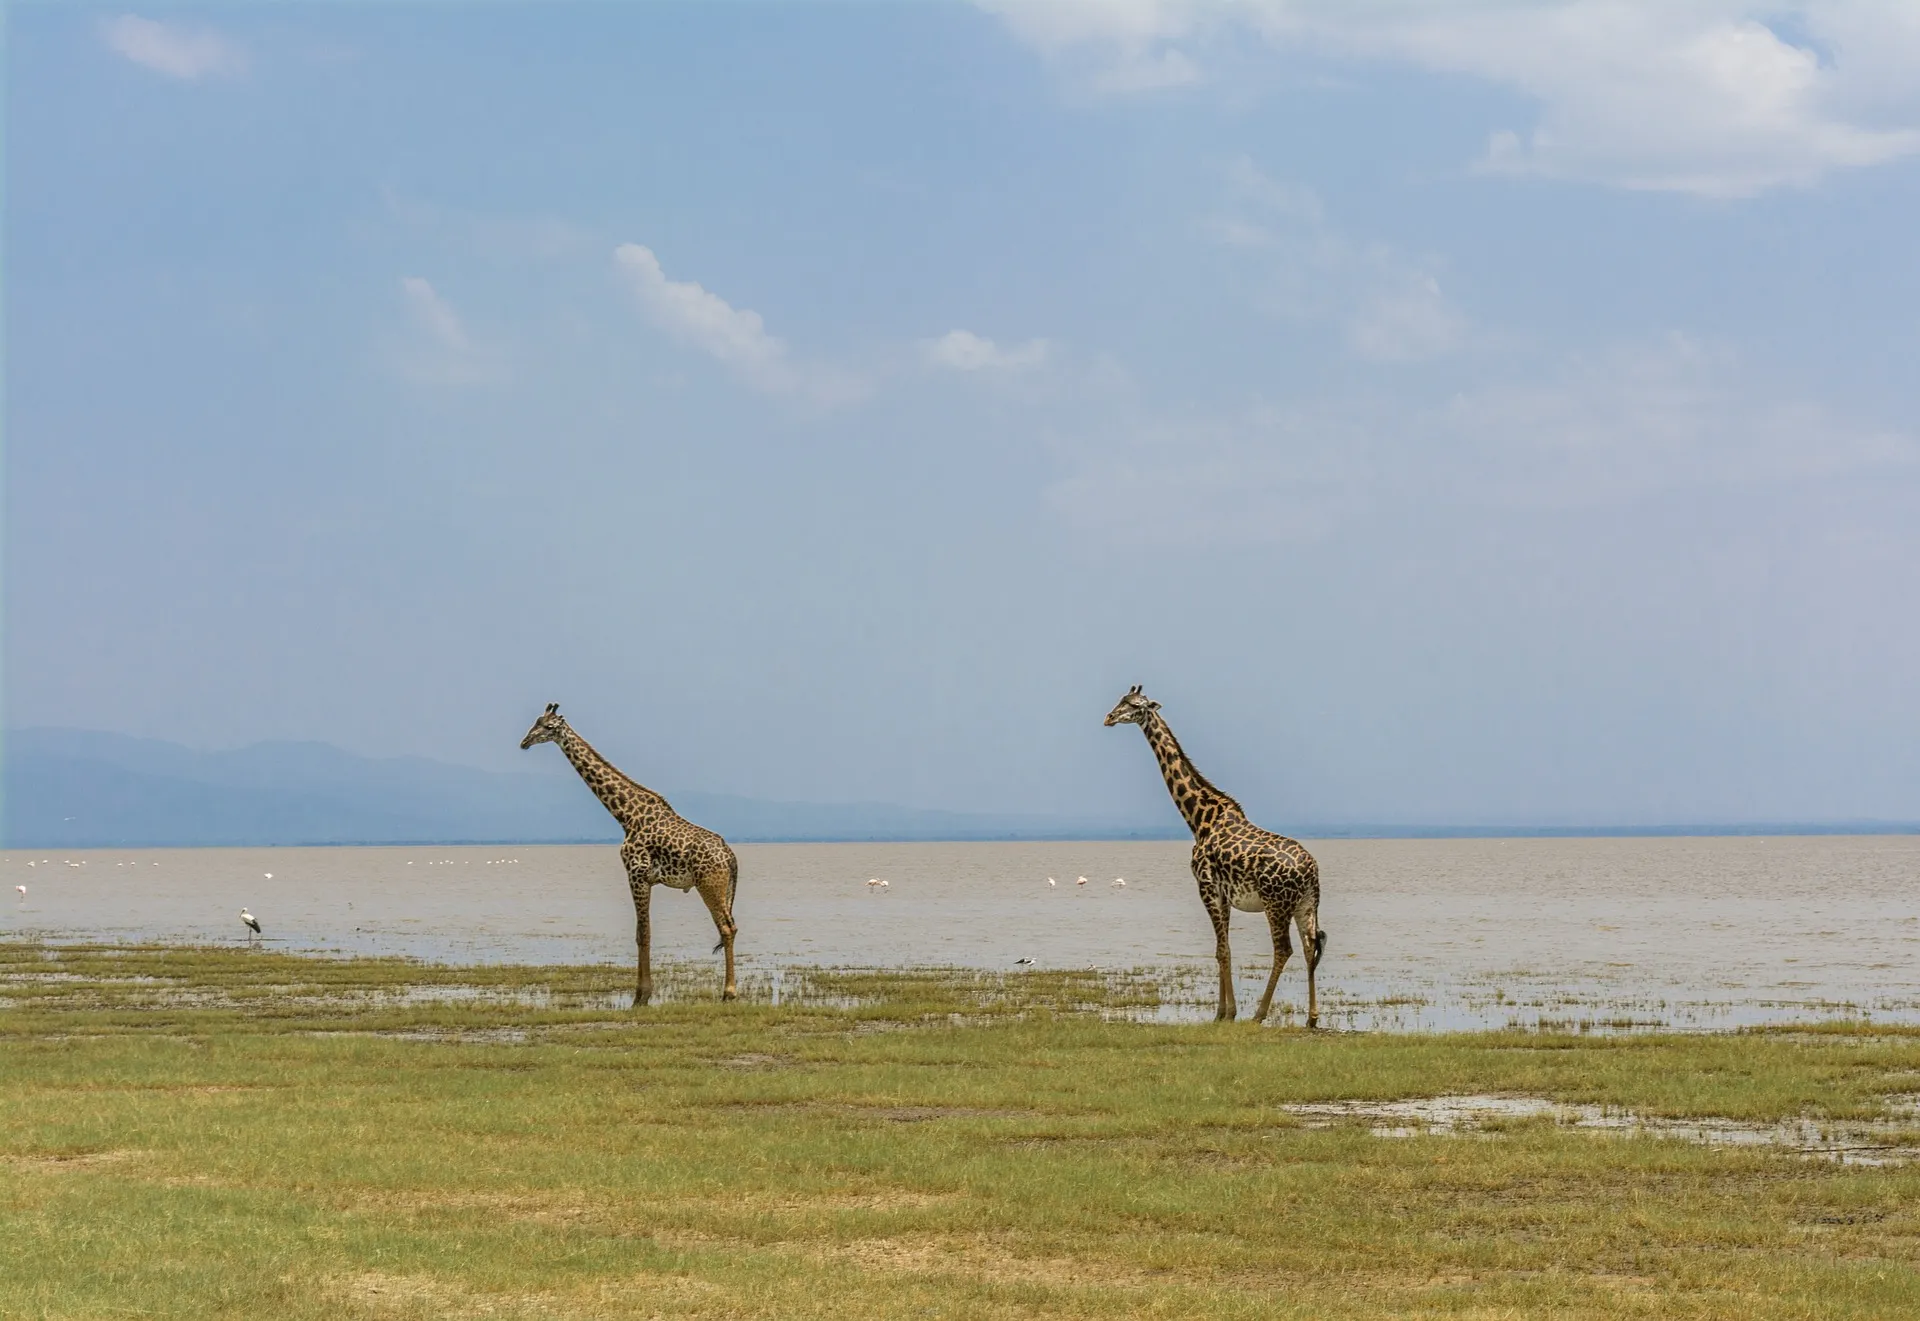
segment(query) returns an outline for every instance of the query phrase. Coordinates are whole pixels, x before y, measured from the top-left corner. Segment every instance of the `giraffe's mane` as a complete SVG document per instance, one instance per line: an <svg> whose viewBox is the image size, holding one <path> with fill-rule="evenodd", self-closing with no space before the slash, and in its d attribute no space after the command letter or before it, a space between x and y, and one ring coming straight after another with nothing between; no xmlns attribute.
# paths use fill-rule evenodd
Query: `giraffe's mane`
<svg viewBox="0 0 1920 1321"><path fill-rule="evenodd" d="M1185 765L1197 787L1221 800L1245 816L1244 808L1230 795L1216 786L1201 772L1175 736L1168 722L1155 711L1154 717Z"/></svg>
<svg viewBox="0 0 1920 1321"><path fill-rule="evenodd" d="M623 771L567 723L566 728L587 750L597 760L624 783L636 790L657 800L671 812L671 805L662 794L641 784Z"/></svg>

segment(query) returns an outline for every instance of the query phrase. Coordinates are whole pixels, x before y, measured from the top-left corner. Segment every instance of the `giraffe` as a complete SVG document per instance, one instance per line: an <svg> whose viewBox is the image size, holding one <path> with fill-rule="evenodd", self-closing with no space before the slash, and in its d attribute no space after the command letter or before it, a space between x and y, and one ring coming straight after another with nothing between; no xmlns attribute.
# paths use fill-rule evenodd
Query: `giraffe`
<svg viewBox="0 0 1920 1321"><path fill-rule="evenodd" d="M1192 764L1159 711L1160 704L1146 697L1136 684L1104 719L1107 727L1130 722L1141 727L1156 757L1173 800L1194 835L1191 868L1215 932L1219 983L1216 1021L1232 1021L1238 1012L1232 984L1229 921L1232 908L1267 914L1274 951L1273 967L1253 1021L1266 1019L1278 980L1291 952L1289 925L1297 923L1307 961L1309 1028L1317 1027L1316 969L1324 950L1327 932L1318 924L1319 876L1316 861L1300 843L1253 826L1238 802L1209 782Z"/></svg>
<svg viewBox="0 0 1920 1321"><path fill-rule="evenodd" d="M643 787L615 768L570 727L553 702L531 726L520 746L524 750L543 742L556 742L578 773L626 832L620 851L636 910L637 972L634 1008L648 1005L652 991L650 960L650 900L652 885L664 884L680 890L696 889L709 909L721 938L714 951L725 950L724 1001L736 1000L734 940L737 928L731 913L739 875L736 856L721 836L679 817L661 795Z"/></svg>

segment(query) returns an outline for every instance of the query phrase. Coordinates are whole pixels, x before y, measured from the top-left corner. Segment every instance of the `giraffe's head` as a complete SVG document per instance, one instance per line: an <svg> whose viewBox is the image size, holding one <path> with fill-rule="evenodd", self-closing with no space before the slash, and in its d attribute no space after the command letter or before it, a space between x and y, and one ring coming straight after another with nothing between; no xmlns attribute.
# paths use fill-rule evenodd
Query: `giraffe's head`
<svg viewBox="0 0 1920 1321"><path fill-rule="evenodd" d="M1160 704L1143 695L1140 685L1135 685L1120 700L1105 719L1104 724L1109 727L1122 723L1144 724L1148 714L1158 710Z"/></svg>
<svg viewBox="0 0 1920 1321"><path fill-rule="evenodd" d="M520 744L523 751L539 743L550 741L558 741L566 727L566 723L563 717L558 714L558 703L549 703L541 716L537 718Z"/></svg>

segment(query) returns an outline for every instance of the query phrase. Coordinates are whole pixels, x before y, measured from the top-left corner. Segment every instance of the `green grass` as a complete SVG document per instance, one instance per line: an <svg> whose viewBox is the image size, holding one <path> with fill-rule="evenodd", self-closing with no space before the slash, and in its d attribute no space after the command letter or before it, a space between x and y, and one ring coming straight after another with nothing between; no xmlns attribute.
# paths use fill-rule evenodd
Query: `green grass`
<svg viewBox="0 0 1920 1321"><path fill-rule="evenodd" d="M1370 1035L1125 1021L1156 999L1151 980L1088 974L790 973L777 1009L763 983L721 1006L712 967L666 969L663 1005L628 1012L626 968L453 968L229 950L0 945L0 1316L13 1317L1109 1317L1891 1317L1920 1315L1920 1168L1857 1168L1761 1149L1716 1149L1514 1121L1478 1137L1374 1138L1363 1124L1307 1129L1281 1103L1507 1092L1676 1116L1868 1118L1920 1087L1920 1033L1859 1027L1715 1035Z"/></svg>

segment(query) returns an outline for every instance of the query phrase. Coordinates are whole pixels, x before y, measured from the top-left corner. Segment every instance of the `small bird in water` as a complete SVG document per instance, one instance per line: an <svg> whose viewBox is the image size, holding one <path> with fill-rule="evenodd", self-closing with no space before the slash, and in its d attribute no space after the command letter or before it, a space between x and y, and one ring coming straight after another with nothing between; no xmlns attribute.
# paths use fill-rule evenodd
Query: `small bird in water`
<svg viewBox="0 0 1920 1321"><path fill-rule="evenodd" d="M266 872L268 873L264 873L264 877L267 879L272 879L274 875L270 872Z"/></svg>
<svg viewBox="0 0 1920 1321"><path fill-rule="evenodd" d="M1016 960L1016 965L1031 965L1036 961L1030 957L1023 957Z"/></svg>
<svg viewBox="0 0 1920 1321"><path fill-rule="evenodd" d="M886 880L877 878L870 878L867 883L870 889L888 888L888 883Z"/></svg>
<svg viewBox="0 0 1920 1321"><path fill-rule="evenodd" d="M1076 884L1083 887L1088 884L1088 879L1083 875L1078 877Z"/></svg>
<svg viewBox="0 0 1920 1321"><path fill-rule="evenodd" d="M27 887L23 884L14 887L20 896L22 901L27 897Z"/></svg>
<svg viewBox="0 0 1920 1321"><path fill-rule="evenodd" d="M1126 884L1124 878L1115 878L1111 883L1114 888L1125 888Z"/></svg>
<svg viewBox="0 0 1920 1321"><path fill-rule="evenodd" d="M1050 888L1056 886L1055 878L1050 876L1045 879Z"/></svg>
<svg viewBox="0 0 1920 1321"><path fill-rule="evenodd" d="M248 927L253 935L258 937L263 931L257 918L247 909L243 907L239 912L239 916L244 925Z"/></svg>

